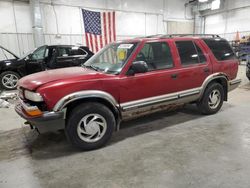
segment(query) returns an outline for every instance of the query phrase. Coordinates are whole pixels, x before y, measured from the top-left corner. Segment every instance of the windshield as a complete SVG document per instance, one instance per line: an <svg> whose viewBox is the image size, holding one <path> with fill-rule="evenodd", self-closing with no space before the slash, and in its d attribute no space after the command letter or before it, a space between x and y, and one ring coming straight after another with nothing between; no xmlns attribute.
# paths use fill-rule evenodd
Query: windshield
<svg viewBox="0 0 250 188"><path fill-rule="evenodd" d="M20 58L21 59L23 59L27 57L25 56L29 56L28 55L33 53L37 48L34 49L29 51L23 54Z"/></svg>
<svg viewBox="0 0 250 188"><path fill-rule="evenodd" d="M134 42L132 43L114 43L110 44L105 47L99 52L96 54L85 63L84 66L91 68L97 71L101 71L107 73L114 74L118 74L126 63L129 57L132 53L137 45L138 44Z"/></svg>

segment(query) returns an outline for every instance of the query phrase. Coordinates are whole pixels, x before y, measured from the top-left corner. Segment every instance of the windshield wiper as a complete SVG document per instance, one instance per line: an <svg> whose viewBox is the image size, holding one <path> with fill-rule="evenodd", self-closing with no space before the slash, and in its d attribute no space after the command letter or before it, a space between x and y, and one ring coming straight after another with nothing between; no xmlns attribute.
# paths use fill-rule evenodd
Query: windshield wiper
<svg viewBox="0 0 250 188"><path fill-rule="evenodd" d="M96 71L101 71L103 70L98 67L91 65L83 65L84 67L92 69Z"/></svg>

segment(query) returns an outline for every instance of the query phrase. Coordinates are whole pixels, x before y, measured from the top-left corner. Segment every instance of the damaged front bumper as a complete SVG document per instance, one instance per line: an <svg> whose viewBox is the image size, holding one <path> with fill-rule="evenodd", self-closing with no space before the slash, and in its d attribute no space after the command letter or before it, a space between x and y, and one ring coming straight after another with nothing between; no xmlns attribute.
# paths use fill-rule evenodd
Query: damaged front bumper
<svg viewBox="0 0 250 188"><path fill-rule="evenodd" d="M34 127L37 128L40 133L51 132L59 130L64 129L65 125L65 111L56 112L52 111L52 112L47 111L43 112L39 115L30 115L33 113L29 113L33 110L35 110L38 108L35 106L31 106L20 99L17 105L15 107L15 111L24 119L28 121L26 122L32 126L30 127Z"/></svg>

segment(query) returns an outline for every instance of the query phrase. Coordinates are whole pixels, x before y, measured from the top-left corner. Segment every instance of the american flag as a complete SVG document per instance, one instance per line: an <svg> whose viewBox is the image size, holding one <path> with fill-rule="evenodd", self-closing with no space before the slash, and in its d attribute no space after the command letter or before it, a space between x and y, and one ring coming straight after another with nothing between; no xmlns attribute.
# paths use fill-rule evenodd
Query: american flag
<svg viewBox="0 0 250 188"><path fill-rule="evenodd" d="M99 51L100 49L106 45L111 42L116 41L115 19L115 12L98 12L82 9L83 18L85 31L86 45L95 53Z"/></svg>

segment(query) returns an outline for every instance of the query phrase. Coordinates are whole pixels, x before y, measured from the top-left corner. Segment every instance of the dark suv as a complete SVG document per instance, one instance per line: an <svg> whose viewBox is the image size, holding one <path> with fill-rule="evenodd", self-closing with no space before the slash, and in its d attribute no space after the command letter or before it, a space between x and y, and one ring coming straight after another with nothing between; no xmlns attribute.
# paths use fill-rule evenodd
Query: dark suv
<svg viewBox="0 0 250 188"><path fill-rule="evenodd" d="M94 149L103 146L111 137L114 130L119 130L119 122L165 109L169 110L188 103L196 103L202 114L214 114L219 111L224 101L228 101L228 92L234 89L240 84L241 80L236 78L238 69L238 60L227 41L219 37L211 36L200 37L164 35L160 36L140 38L112 43L105 47L85 63L83 67L66 68L48 71L30 75L21 79L19 83L19 102L16 106L16 112L29 122L26 123L42 132L64 129L68 139L74 145L84 150Z"/></svg>
<svg viewBox="0 0 250 188"><path fill-rule="evenodd" d="M63 45L52 45L50 46L46 45L38 48L26 54L19 58L14 54L6 49L0 46L0 87L8 90L16 88L19 78L30 74L50 69L62 68L66 67L75 66L79 66L85 63L93 54L88 47L83 46Z"/></svg>

